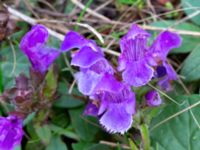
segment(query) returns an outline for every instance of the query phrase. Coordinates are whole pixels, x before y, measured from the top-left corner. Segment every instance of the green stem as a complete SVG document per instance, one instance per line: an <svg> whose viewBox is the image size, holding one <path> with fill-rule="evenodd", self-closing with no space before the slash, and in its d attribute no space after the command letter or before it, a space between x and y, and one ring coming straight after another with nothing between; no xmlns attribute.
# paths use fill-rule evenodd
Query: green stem
<svg viewBox="0 0 200 150"><path fill-rule="evenodd" d="M66 53L63 54L63 55L65 63L69 70L72 76L74 77L74 72L67 57Z"/></svg>
<svg viewBox="0 0 200 150"><path fill-rule="evenodd" d="M130 139L129 140L129 144L131 148L131 150L138 150L138 149L135 143Z"/></svg>
<svg viewBox="0 0 200 150"><path fill-rule="evenodd" d="M150 140L148 126L146 124L142 124L140 127L140 132L142 137L143 145L144 150L150 150Z"/></svg>

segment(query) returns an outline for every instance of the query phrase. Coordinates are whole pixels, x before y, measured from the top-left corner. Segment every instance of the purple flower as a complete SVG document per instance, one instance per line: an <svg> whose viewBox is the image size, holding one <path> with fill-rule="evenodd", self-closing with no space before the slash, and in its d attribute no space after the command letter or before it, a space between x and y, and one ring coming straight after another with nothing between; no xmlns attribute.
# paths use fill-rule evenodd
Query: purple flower
<svg viewBox="0 0 200 150"><path fill-rule="evenodd" d="M66 35L64 40L61 46L62 51L67 51L74 48L79 48L79 51L75 53L72 57L71 65L72 65L76 66L80 68L80 72L76 73L75 76L76 79L78 84L79 91L85 95L91 95L93 94L96 87L106 75L104 74L113 74L114 72L113 68L111 66L108 62L104 57L103 53L101 50L93 41L85 39L84 37L75 32L71 31Z"/></svg>
<svg viewBox="0 0 200 150"><path fill-rule="evenodd" d="M121 89L114 92L102 91L96 94L95 97L96 99L89 103L85 110L85 114L95 116L99 116L100 118L100 123L108 132L113 133L119 133L124 134L131 127L133 120L132 116L136 113L135 106L136 108L135 100L135 96L133 92L131 91L130 87L123 84L121 84Z"/></svg>
<svg viewBox="0 0 200 150"><path fill-rule="evenodd" d="M133 120L132 116L135 114L135 96L133 92L131 91L129 87L125 86L121 91L118 91L114 93L112 92L106 92L101 95L101 102L98 114L101 115L102 115L100 119L100 124L104 126L106 130L112 133L119 133L123 134L131 127Z"/></svg>
<svg viewBox="0 0 200 150"><path fill-rule="evenodd" d="M54 48L53 48L46 46L46 43L48 39L48 32L44 25L37 24L39 25L35 25L22 39L20 43L20 48L26 56L27 56L31 63L33 68L37 71L44 73L48 70L49 67L59 55L60 53L60 51L59 51Z"/></svg>
<svg viewBox="0 0 200 150"><path fill-rule="evenodd" d="M147 105L150 106L154 107L155 106L159 106L162 102L162 98L161 100L160 96L157 91L153 90L148 92L147 93L145 96Z"/></svg>
<svg viewBox="0 0 200 150"><path fill-rule="evenodd" d="M153 76L153 69L148 63L149 56L147 54L148 50L147 43L147 39L149 38L150 34L140 28L136 25L133 25L126 35L120 40L121 56L120 54L119 61L119 71L123 71L122 76L124 81L127 83L136 87L144 85L150 81Z"/></svg>
<svg viewBox="0 0 200 150"><path fill-rule="evenodd" d="M181 44L181 39L179 35L168 31L164 31L160 33L156 39L150 47L147 46L147 41L150 36L147 32L143 30L136 25L133 25L126 35L120 40L121 54L119 58L119 68L118 66L119 71L123 71L122 75L123 79L127 84L138 87L146 84L151 80L154 75L157 75L154 77L158 77L166 75L171 77L168 77L170 78L164 80L168 81L172 79L174 80L175 78L170 76L174 76L174 72L173 71L173 75L171 75L172 71L166 71L169 69L169 64L166 65L166 61L167 57L168 54L171 49L179 47ZM168 68L159 67L161 66L168 67Z"/></svg>
<svg viewBox="0 0 200 150"><path fill-rule="evenodd" d="M20 145L23 135L22 124L22 120L18 119L16 116L12 116L12 115L6 118L4 117L0 117L0 149L3 150L13 150L15 146Z"/></svg>
<svg viewBox="0 0 200 150"><path fill-rule="evenodd" d="M77 33L72 31L67 34L64 41L61 46L61 51L68 51L71 49L77 48L79 49L74 55L73 53L71 64L80 68L79 72L75 74L76 79L78 84L79 91L85 95L89 95L92 100L88 104L85 109L84 114L89 115L95 116L100 118L100 123L105 127L107 131L114 133L119 133L123 134L125 132L131 127L132 123L132 117L135 112L135 94L131 91L130 87L116 80L114 76L114 71L112 67L104 57L102 50L92 41L86 39L82 36Z"/></svg>

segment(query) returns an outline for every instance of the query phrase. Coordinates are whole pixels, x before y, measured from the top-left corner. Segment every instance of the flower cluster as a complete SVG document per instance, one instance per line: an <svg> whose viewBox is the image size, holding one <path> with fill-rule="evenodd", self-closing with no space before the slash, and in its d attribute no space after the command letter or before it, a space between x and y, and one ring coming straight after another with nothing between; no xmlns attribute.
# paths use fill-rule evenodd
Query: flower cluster
<svg viewBox="0 0 200 150"><path fill-rule="evenodd" d="M49 87L42 87L49 84L42 83L46 73L48 73L48 69L60 54L73 49L78 49L72 55L71 65L79 67L79 71L75 75L79 91L90 98L84 112L85 115L91 115L99 118L100 123L105 129L111 133L125 133L132 125L133 120L132 118L136 111L136 101L135 94L131 88L132 87L139 87L148 84L151 80L156 79L158 85L162 89L167 91L171 89L171 81L177 79L176 73L167 60L167 56L171 49L179 47L181 43L181 39L179 35L168 31L164 31L159 34L151 46L148 45L148 41L150 34L137 26L133 24L128 33L121 38L120 45L121 53L119 57L119 64L116 70L104 56L102 49L96 45L94 41L86 39L81 35L76 32L72 31L66 34L64 41L63 41L59 50L47 46L48 32L46 28L42 25L35 25L22 39L20 45L21 50L28 58L32 64L31 73L30 75L33 81L31 87L28 78L21 74L16 80L16 87L6 91L1 98L11 100L15 105L15 111L24 115L19 116L11 114L7 118L3 117L0 117L0 149L11 150L21 142L23 134L22 125L23 118L28 115L23 113L26 108L31 111L33 94L34 88L39 88L39 91L46 91L43 89ZM151 90L146 93L145 97L147 105L152 107L159 106L162 102L160 95L155 90ZM52 93L47 98L51 99L55 93L55 89L52 89ZM39 97L45 98L45 94ZM56 76L51 79L57 79ZM44 85L39 87L39 84Z"/></svg>
<svg viewBox="0 0 200 150"><path fill-rule="evenodd" d="M132 123L132 117L136 111L136 101L134 92L131 90L131 86L137 87L145 85L153 79L155 78L159 79L158 84L163 90L171 90L171 81L177 79L177 76L171 65L167 61L167 55L171 49L179 47L181 43L181 38L177 34L167 31L161 32L151 46L146 45L150 34L137 26L138 25L133 25L126 35L120 39L121 54L119 57L119 65L116 71L105 58L102 50L93 41L85 39L84 37L77 33L72 31L67 34L61 46L61 50L65 52L75 48L79 50L72 54L72 58L71 65L79 67L80 71L74 75L77 81L79 91L85 95L89 96L91 99L85 109L85 114L95 116L100 118L100 122L106 129L108 131L112 133L120 133L122 134L130 128ZM145 95L147 106L156 106L161 105L162 101L159 95L156 91L152 90ZM121 72L122 72L122 80L118 80L115 76Z"/></svg>
<svg viewBox="0 0 200 150"><path fill-rule="evenodd" d="M0 96L0 100L3 100L10 103L14 106L14 110L10 112L8 117L0 117L0 150L13 150L16 146L20 144L23 136L23 121L26 116L33 112L34 112L40 108L45 109L43 106L47 104L43 101L47 101L44 92L48 81L42 81L45 80L45 75L48 69L53 62L59 55L60 51L50 47L46 46L45 44L48 38L48 32L45 26L40 25L36 25L21 39L20 47L23 52L28 58L31 62L32 66L30 70L30 79L25 76L24 74L20 74L16 79L16 85L12 88L5 90L3 94ZM50 97L48 92L49 99L54 96L54 90L50 95Z"/></svg>

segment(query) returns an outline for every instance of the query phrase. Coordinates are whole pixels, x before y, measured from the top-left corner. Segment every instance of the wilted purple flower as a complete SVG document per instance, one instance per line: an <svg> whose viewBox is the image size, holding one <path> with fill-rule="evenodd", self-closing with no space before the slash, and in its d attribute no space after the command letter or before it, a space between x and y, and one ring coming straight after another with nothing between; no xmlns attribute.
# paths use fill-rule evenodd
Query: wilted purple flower
<svg viewBox="0 0 200 150"><path fill-rule="evenodd" d="M34 26L33 26L31 30L23 37L20 43L20 48L26 56L27 56L31 63L33 68L37 71L43 73L48 70L48 68L60 54L60 51L59 51L54 48L53 48L46 46L46 43L48 39L48 32L45 26L39 24Z"/></svg>
<svg viewBox="0 0 200 150"><path fill-rule="evenodd" d="M137 26L138 25L133 25L126 35L120 40L121 56L120 54L119 61L119 66L118 70L123 71L122 76L124 81L129 84L137 87L140 86L144 85L150 81L153 76L153 69L148 63L149 56L147 54L148 50L147 43L147 39L149 38L150 34L145 31Z"/></svg>
<svg viewBox="0 0 200 150"><path fill-rule="evenodd" d="M103 53L101 50L93 41L85 39L84 37L75 32L71 31L65 37L64 41L61 46L62 51L67 51L74 48L79 48L79 51L75 53L72 57L71 65L77 66L80 68L80 72L76 73L75 75L78 85L79 91L86 95L91 95L98 84L104 77L106 73L111 74L115 73L114 72L113 68L111 66L108 62L104 57Z"/></svg>
<svg viewBox="0 0 200 150"><path fill-rule="evenodd" d="M4 117L0 117L0 149L3 150L13 150L15 146L19 145L21 142L23 135L22 124L22 120L21 120L15 116L11 115L6 118Z"/></svg>
<svg viewBox="0 0 200 150"><path fill-rule="evenodd" d="M153 90L148 92L147 93L145 96L147 105L150 106L154 107L155 106L159 106L162 102L162 98L161 100L160 96L157 91Z"/></svg>

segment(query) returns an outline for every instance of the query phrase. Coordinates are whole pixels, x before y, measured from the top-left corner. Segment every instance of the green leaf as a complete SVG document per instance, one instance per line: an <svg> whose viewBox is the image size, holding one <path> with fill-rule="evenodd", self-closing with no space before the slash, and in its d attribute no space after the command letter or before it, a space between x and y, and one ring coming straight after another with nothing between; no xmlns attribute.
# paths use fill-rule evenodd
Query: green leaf
<svg viewBox="0 0 200 150"><path fill-rule="evenodd" d="M15 77L19 75L19 74L23 72L24 73L27 75L28 75L29 67L30 66L29 62L23 53L19 50L18 46L14 46L14 53L11 48L12 47L4 47L4 46L1 48L0 55L1 58L0 58L2 70L2 74L4 89L6 89L12 87L15 83ZM16 57L16 62L14 61L15 59Z"/></svg>
<svg viewBox="0 0 200 150"><path fill-rule="evenodd" d="M72 144L73 150L86 150L93 144L91 143L83 142L79 142L79 143Z"/></svg>
<svg viewBox="0 0 200 150"><path fill-rule="evenodd" d="M182 70L181 71L181 75L184 76L184 80L187 81L194 81L200 79L200 64L199 66L200 58L200 52L198 47L197 49L196 49L193 51L191 53L186 59L183 64Z"/></svg>
<svg viewBox="0 0 200 150"><path fill-rule="evenodd" d="M183 9L188 16L191 15L195 14L194 13L196 14L199 10L200 9L196 7L200 7L200 2L197 0L181 0L181 4L183 8ZM190 17L193 22L199 25L200 25L200 13L198 13L198 14L192 17L192 16ZM192 8L193 6L193 9L189 9L187 8Z"/></svg>
<svg viewBox="0 0 200 150"><path fill-rule="evenodd" d="M27 130L29 135L31 139L35 141L35 140L39 140L39 138L35 130L34 126L32 122L31 122L27 125L26 126L26 130Z"/></svg>
<svg viewBox="0 0 200 150"><path fill-rule="evenodd" d="M57 108L59 109L54 109L54 111L52 111L51 118L51 122L56 125L61 126L59 127L66 128L69 124L69 115L67 114L65 109Z"/></svg>
<svg viewBox="0 0 200 150"><path fill-rule="evenodd" d="M198 46L199 46L199 37L196 37L188 35L181 35L182 39L182 44L180 48L174 49L173 48L172 53L185 53L189 52L193 50ZM190 23L189 23L183 22L185 23L178 24L178 26L173 27L176 29L182 30L195 31L200 32L200 28L197 26ZM173 20L169 21L165 20L166 21L159 21L152 23L153 26L166 28L175 24L177 22L175 21L171 21Z"/></svg>
<svg viewBox="0 0 200 150"><path fill-rule="evenodd" d="M72 123L72 125L74 128L76 132L80 138L81 140L86 141L92 141L94 140L99 129L99 128L94 125L97 124L98 126L98 124L95 119L96 118L91 117L87 117L82 115L83 111L83 110L82 106L81 108L73 109L69 110L70 115Z"/></svg>
<svg viewBox="0 0 200 150"><path fill-rule="evenodd" d="M44 146L41 144L39 140L30 140L26 143L25 150L35 150L37 147L37 150L44 150Z"/></svg>
<svg viewBox="0 0 200 150"><path fill-rule="evenodd" d="M48 144L50 142L51 136L51 131L48 125L45 125L41 126L37 126L35 127L36 131L36 132L38 136L44 143Z"/></svg>
<svg viewBox="0 0 200 150"><path fill-rule="evenodd" d="M45 84L43 88L43 92L45 96L45 97L50 98L55 94L57 88L58 76L57 71L56 71L54 66L51 66L51 67L48 72L45 78Z"/></svg>
<svg viewBox="0 0 200 150"><path fill-rule="evenodd" d="M200 131L192 116L190 111L189 110L182 113L176 116L171 119L165 120L175 114L187 108L191 105L196 103L200 101L200 96L198 95L192 95L190 96L180 96L175 99L178 101L183 101L184 99L185 103L184 104L180 106L172 103L164 108L161 114L155 118L154 119L152 125L152 129L150 133L152 140L151 139L154 149L165 150L199 150L200 144ZM200 123L200 113L199 109L200 107L198 104L197 106L192 108L191 110L194 115L196 120ZM163 123L160 124L161 120ZM167 120L165 122L162 121Z"/></svg>
<svg viewBox="0 0 200 150"><path fill-rule="evenodd" d="M68 90L67 85L66 85L63 83L59 83L58 88L59 93L62 95L60 98L55 101L54 105L55 107L64 108L72 108L80 106L84 104L83 101L79 100L81 99L76 98L73 96L67 93ZM71 94L78 94L79 96L79 93L77 93L76 91Z"/></svg>
<svg viewBox="0 0 200 150"><path fill-rule="evenodd" d="M36 114L37 113L33 112L31 113L25 118L23 122L23 126L24 126L30 123L34 118Z"/></svg>
<svg viewBox="0 0 200 150"><path fill-rule="evenodd" d="M63 150L68 150L68 149L65 143L62 141L60 136L53 136L51 139L50 143L46 148L46 150L58 150L56 149Z"/></svg>
<svg viewBox="0 0 200 150"><path fill-rule="evenodd" d="M111 150L111 148L109 146L101 144L95 144L91 146L86 150Z"/></svg>
<svg viewBox="0 0 200 150"><path fill-rule="evenodd" d="M109 146L101 144L90 143L84 142L80 142L72 145L73 149L74 150L111 150L111 148Z"/></svg>
<svg viewBox="0 0 200 150"><path fill-rule="evenodd" d="M68 127L69 128L62 128L58 126L51 124L53 125L50 125L51 130L55 133L61 135L63 135L67 137L75 140L79 140L79 138L76 133L75 134L73 130L72 132L72 129Z"/></svg>
<svg viewBox="0 0 200 150"><path fill-rule="evenodd" d="M66 95L68 94L64 95L62 95L59 99L58 98L54 104L55 107L66 108L72 108L77 107L83 104L83 101L81 101L78 99L77 99L74 97L70 95Z"/></svg>

